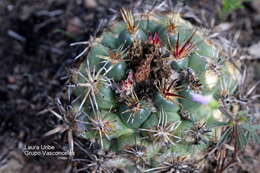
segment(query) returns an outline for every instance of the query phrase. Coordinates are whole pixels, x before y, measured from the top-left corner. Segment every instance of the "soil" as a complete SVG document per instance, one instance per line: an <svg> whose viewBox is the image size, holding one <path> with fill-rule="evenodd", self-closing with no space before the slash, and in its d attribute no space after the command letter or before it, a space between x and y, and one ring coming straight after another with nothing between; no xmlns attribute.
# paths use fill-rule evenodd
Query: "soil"
<svg viewBox="0 0 260 173"><path fill-rule="evenodd" d="M60 149L65 150L68 146L66 137L61 134L54 135L49 137L44 137L44 134L55 127L60 121L44 109L53 106L53 100L63 94L66 77L66 70L73 60L84 48L83 46L70 47L70 43L88 40L97 30L101 19L105 21L114 15L123 6L134 7L142 1L133 3L131 0L122 0L118 1L112 0L77 0L73 1L61 0L48 0L44 1L38 0L2 0L0 3L0 70L0 166L0 173L20 173L49 172L53 173L64 172L72 172L75 166L75 162L59 159L48 159L40 157L28 157L24 155L23 150L25 146L45 144L52 145ZM248 55L243 57L243 62L248 66L248 83L252 84L260 79L259 65L260 61L260 55L250 54L250 47L254 53L260 49L257 45L260 40L260 3L245 3L245 8L236 10L223 21L219 19L218 15L220 7L220 0L211 1L207 0L185 2L191 7L186 15L188 19L197 24L210 27L210 23L214 24L214 30L228 31L226 36L233 38L236 31L240 31L240 36L237 42L241 45L240 49ZM253 170L260 170L259 164L260 160L259 155L260 150L259 146L253 144L248 146L246 151L241 156L241 163L237 164L233 171L242 172L256 172ZM259 111L259 103L255 104L256 122L260 120ZM199 20L204 17L206 20ZM177 2L173 0L173 5ZM258 95L260 91L258 88Z"/></svg>

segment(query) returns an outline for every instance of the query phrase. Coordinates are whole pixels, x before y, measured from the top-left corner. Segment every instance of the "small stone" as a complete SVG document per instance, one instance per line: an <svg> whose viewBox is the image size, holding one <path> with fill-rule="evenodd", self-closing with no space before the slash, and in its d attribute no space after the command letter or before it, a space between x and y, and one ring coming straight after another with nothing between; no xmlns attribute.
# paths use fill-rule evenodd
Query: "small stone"
<svg viewBox="0 0 260 173"><path fill-rule="evenodd" d="M260 14L260 1L259 1L255 0L257 1L252 1L252 5Z"/></svg>
<svg viewBox="0 0 260 173"><path fill-rule="evenodd" d="M10 159L8 159L6 164L5 165L0 167L0 172L3 173L18 173L22 172L23 168L24 168L25 162L23 155L20 155L22 154L15 151L13 151L9 153L9 155Z"/></svg>
<svg viewBox="0 0 260 173"><path fill-rule="evenodd" d="M226 22L224 23L222 23L216 26L214 29L215 32L221 32L230 30L233 26L233 24Z"/></svg>
<svg viewBox="0 0 260 173"><path fill-rule="evenodd" d="M16 82L16 77L12 75L8 75L7 78L8 83L11 84L15 84Z"/></svg>
<svg viewBox="0 0 260 173"><path fill-rule="evenodd" d="M82 32L83 24L81 20L77 17L72 17L74 18L69 19L67 27L67 32L74 33L74 34L78 34Z"/></svg>
<svg viewBox="0 0 260 173"><path fill-rule="evenodd" d="M19 18L23 21L27 20L31 15L33 12L34 8L32 8L29 6L23 6L21 10L22 10L21 15L20 13Z"/></svg>
<svg viewBox="0 0 260 173"><path fill-rule="evenodd" d="M254 25L255 26L259 26L260 24L260 14L257 14L253 16L254 20L253 26Z"/></svg>
<svg viewBox="0 0 260 173"><path fill-rule="evenodd" d="M253 56L258 57L260 58L260 42L257 43L252 45L248 48L248 50L249 54Z"/></svg>
<svg viewBox="0 0 260 173"><path fill-rule="evenodd" d="M97 2L94 0L84 0L84 4L86 8L96 8L97 6Z"/></svg>
<svg viewBox="0 0 260 173"><path fill-rule="evenodd" d="M94 13L89 13L91 14L87 14L84 16L84 20L87 21L94 19Z"/></svg>

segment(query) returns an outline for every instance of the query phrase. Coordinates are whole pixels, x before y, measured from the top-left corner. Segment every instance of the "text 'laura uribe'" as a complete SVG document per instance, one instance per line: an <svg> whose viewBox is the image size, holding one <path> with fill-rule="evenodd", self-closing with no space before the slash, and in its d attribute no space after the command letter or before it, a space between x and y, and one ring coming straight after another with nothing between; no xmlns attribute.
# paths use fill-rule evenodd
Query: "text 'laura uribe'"
<svg viewBox="0 0 260 173"><path fill-rule="evenodd" d="M25 145L24 148L24 150L55 150L55 146L49 145Z"/></svg>

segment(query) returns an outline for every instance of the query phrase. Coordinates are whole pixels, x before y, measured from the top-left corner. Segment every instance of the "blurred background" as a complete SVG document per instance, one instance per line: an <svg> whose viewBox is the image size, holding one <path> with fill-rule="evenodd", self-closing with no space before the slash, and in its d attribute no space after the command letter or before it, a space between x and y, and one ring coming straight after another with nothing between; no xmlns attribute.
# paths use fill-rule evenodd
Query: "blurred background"
<svg viewBox="0 0 260 173"><path fill-rule="evenodd" d="M65 81L66 69L71 63L74 57L84 49L84 47L71 47L70 43L88 40L96 31L101 20L105 21L118 14L120 7L136 8L153 1L129 0L16 0L0 0L0 123L0 173L62 172L72 172L75 163L68 160L52 159L37 157L25 157L22 151L25 145L50 144L65 149L67 141L63 135L55 135L46 139L42 135L54 127L58 120L49 113L42 111L52 104L54 98L63 94ZM239 51L243 52L243 56L239 57L247 67L247 79L248 85L258 82L260 78L260 0L173 0L169 3L174 7L179 2L187 11L186 17L194 23L225 34L227 38L232 39L239 45ZM249 144L245 152L241 154L241 161L232 172L254 173L260 170L260 146ZM254 103L256 121L260 122L259 101ZM254 94L260 94L259 86Z"/></svg>

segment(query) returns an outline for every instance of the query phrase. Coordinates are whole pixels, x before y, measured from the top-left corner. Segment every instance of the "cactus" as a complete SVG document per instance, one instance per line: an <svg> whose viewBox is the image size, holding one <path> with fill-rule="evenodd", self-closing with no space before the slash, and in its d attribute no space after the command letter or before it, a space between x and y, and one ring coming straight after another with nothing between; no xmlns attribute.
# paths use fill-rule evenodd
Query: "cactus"
<svg viewBox="0 0 260 173"><path fill-rule="evenodd" d="M84 124L86 129L83 136L91 141L96 141L104 152L115 152L117 160L121 157L124 161L119 168L129 172L139 171L144 172L195 172L197 168L213 146L220 144L222 129L215 125L219 122L227 119L219 109L223 107L222 98L235 92L237 85L237 71L224 55L220 46L216 44L202 30L181 17L179 13L171 12L151 12L147 14L133 14L130 10L121 9L122 20L113 22L99 37L93 39L89 45L89 50L77 68L72 73L71 81L73 88L73 93L77 98L73 105L74 110L82 112L80 122Z"/></svg>

